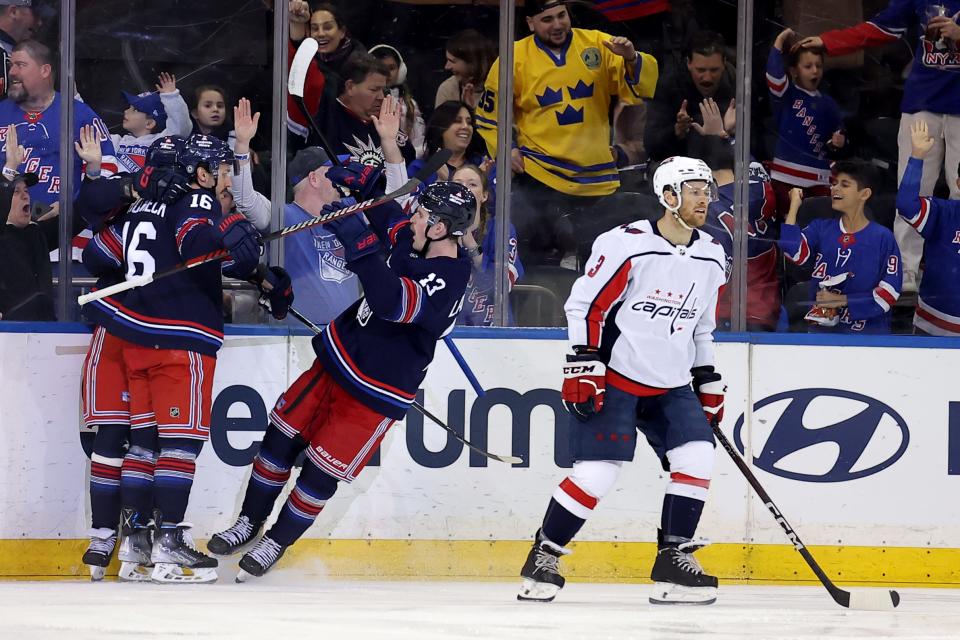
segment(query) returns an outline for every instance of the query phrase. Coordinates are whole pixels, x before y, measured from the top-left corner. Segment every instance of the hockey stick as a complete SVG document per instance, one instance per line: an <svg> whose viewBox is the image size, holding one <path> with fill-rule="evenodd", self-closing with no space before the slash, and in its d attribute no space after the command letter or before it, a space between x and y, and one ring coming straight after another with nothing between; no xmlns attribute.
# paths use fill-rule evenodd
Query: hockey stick
<svg viewBox="0 0 960 640"><path fill-rule="evenodd" d="M319 139L320 145L328 155L334 164L338 164L338 155L322 132L306 106L304 99L304 91L307 74L311 63L318 50L318 42L311 37L306 37L300 44L291 63L288 78L288 93L292 96L299 109L307 120L314 135Z"/></svg>
<svg viewBox="0 0 960 640"><path fill-rule="evenodd" d="M900 599L898 592L892 589L884 591L880 589L847 591L836 586L825 573L769 496L745 462L719 427L715 419L711 423L714 434L728 454L784 531L786 535L834 600L843 607L860 610L890 610L898 606Z"/></svg>
<svg viewBox="0 0 960 640"><path fill-rule="evenodd" d="M499 461L511 464L515 464L523 462L522 458L511 456L502 456L488 452L478 447L470 442L438 418L428 411L419 403L414 401L411 406L423 415L454 436L454 438L474 451L490 459ZM292 307L288 309L290 314L309 328L315 333L319 335L323 330L311 321L301 313Z"/></svg>
<svg viewBox="0 0 960 640"><path fill-rule="evenodd" d="M443 339L451 354L459 366L479 398L485 395L485 390L481 385L463 356L454 342L449 336L445 336Z"/></svg>
<svg viewBox="0 0 960 640"><path fill-rule="evenodd" d="M449 151L442 150L432 157L413 178L396 190L379 198L372 198L284 228L262 237L263 242L270 242L299 231L319 225L390 202L413 192L449 158ZM114 285L79 296L77 300L80 306L130 289L144 286L155 280L213 261L228 257L229 253L225 248L196 257L164 270L152 274L134 277Z"/></svg>

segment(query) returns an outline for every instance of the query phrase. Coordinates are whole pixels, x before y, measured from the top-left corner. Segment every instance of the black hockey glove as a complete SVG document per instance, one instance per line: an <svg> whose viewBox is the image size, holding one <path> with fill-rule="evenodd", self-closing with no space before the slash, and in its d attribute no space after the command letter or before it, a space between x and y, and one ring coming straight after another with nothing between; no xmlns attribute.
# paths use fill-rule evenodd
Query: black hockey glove
<svg viewBox="0 0 960 640"><path fill-rule="evenodd" d="M177 202L190 190L189 179L181 172L169 167L154 167L149 166L137 172L134 176L133 186L139 195L144 199L169 205Z"/></svg>
<svg viewBox="0 0 960 640"><path fill-rule="evenodd" d="M324 224L326 228L333 232L343 245L345 250L345 258L348 264L362 257L379 252L380 248L380 242L378 236L368 225L363 217L362 212L346 216ZM328 205L322 209L321 215L328 212L347 207L356 203L351 197Z"/></svg>
<svg viewBox="0 0 960 640"><path fill-rule="evenodd" d="M278 266L268 267L262 264L258 267L258 287L261 293L259 302L276 320L283 320L287 315L288 311L294 300L294 294L291 279L286 270Z"/></svg>
<svg viewBox="0 0 960 640"><path fill-rule="evenodd" d="M327 171L326 176L335 186L344 188L340 190L343 195L353 195L362 200L367 199L375 190L382 171L382 165L368 165L355 162L350 162L345 165L334 165Z"/></svg>
<svg viewBox="0 0 960 640"><path fill-rule="evenodd" d="M240 279L248 279L257 267L262 250L262 240L260 234L242 214L237 213L223 217L217 224L216 229L218 233L221 246L230 252L230 257L224 260L221 269L224 276Z"/></svg>
<svg viewBox="0 0 960 640"><path fill-rule="evenodd" d="M579 345L574 347L574 354L568 354L563 370L564 376L561 393L564 408L581 422L585 422L595 413L602 411L604 399L606 367L600 359L596 348Z"/></svg>
<svg viewBox="0 0 960 640"><path fill-rule="evenodd" d="M710 425L719 425L722 420L724 412L724 397L727 387L723 384L721 375L715 371L713 366L694 367L691 371L693 378L693 388L701 403L706 419Z"/></svg>

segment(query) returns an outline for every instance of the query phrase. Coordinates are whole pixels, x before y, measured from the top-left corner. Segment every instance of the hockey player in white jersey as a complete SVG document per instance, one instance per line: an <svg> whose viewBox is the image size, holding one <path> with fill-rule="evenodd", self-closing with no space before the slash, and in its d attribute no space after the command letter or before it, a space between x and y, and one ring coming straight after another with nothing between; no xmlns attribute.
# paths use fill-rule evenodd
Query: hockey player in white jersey
<svg viewBox="0 0 960 640"><path fill-rule="evenodd" d="M693 540L714 468L714 439L709 421L722 419L724 387L714 367L714 331L718 289L726 281L725 254L720 243L698 229L704 225L709 203L716 199L717 187L705 162L691 158L673 157L664 161L654 174L654 188L665 211L655 223L643 220L615 228L597 237L584 275L577 280L565 305L571 351L565 362L562 399L570 415L569 433L573 472L556 488L521 573L520 600L551 601L564 584L558 559L571 552L565 548L614 484L624 462L632 461L639 430L669 473L658 534L658 551L650 576L655 583L651 604L710 604L716 600L717 578L704 572L692 554L706 543Z"/></svg>

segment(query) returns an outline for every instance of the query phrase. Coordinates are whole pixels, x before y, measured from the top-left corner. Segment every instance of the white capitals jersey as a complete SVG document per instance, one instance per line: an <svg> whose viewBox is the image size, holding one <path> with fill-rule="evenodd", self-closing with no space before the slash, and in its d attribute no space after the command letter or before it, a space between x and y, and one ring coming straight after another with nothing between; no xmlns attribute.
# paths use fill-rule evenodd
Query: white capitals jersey
<svg viewBox="0 0 960 640"><path fill-rule="evenodd" d="M643 220L615 228L599 236L594 243L585 274L575 282L565 306L570 344L600 347L602 358L608 362L607 379L610 384L637 395L650 395L650 388L665 389L684 386L691 381L690 369L695 366L714 365L713 335L718 291L726 279L725 254L721 245L706 233L694 230L689 246L676 246L661 236L649 221Z"/></svg>

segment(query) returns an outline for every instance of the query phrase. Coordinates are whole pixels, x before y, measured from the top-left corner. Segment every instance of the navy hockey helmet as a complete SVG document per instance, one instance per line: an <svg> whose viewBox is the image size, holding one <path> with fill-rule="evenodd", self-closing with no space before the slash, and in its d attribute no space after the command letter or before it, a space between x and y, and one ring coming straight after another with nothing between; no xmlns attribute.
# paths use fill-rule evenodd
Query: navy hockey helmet
<svg viewBox="0 0 960 640"><path fill-rule="evenodd" d="M428 212L431 226L440 220L446 223L450 235L458 237L463 236L476 214L477 201L474 195L466 186L452 182L436 182L427 186L418 198L418 204Z"/></svg>
<svg viewBox="0 0 960 640"><path fill-rule="evenodd" d="M198 167L203 166L212 173L216 173L221 163L234 163L235 159L234 154L225 141L210 135L200 134L194 134L187 139L185 147L180 159L181 164L191 176L195 175Z"/></svg>
<svg viewBox="0 0 960 640"><path fill-rule="evenodd" d="M181 157L186 147L187 140L181 136L171 135L159 138L150 145L146 153L145 160L145 164L156 168L180 166Z"/></svg>

